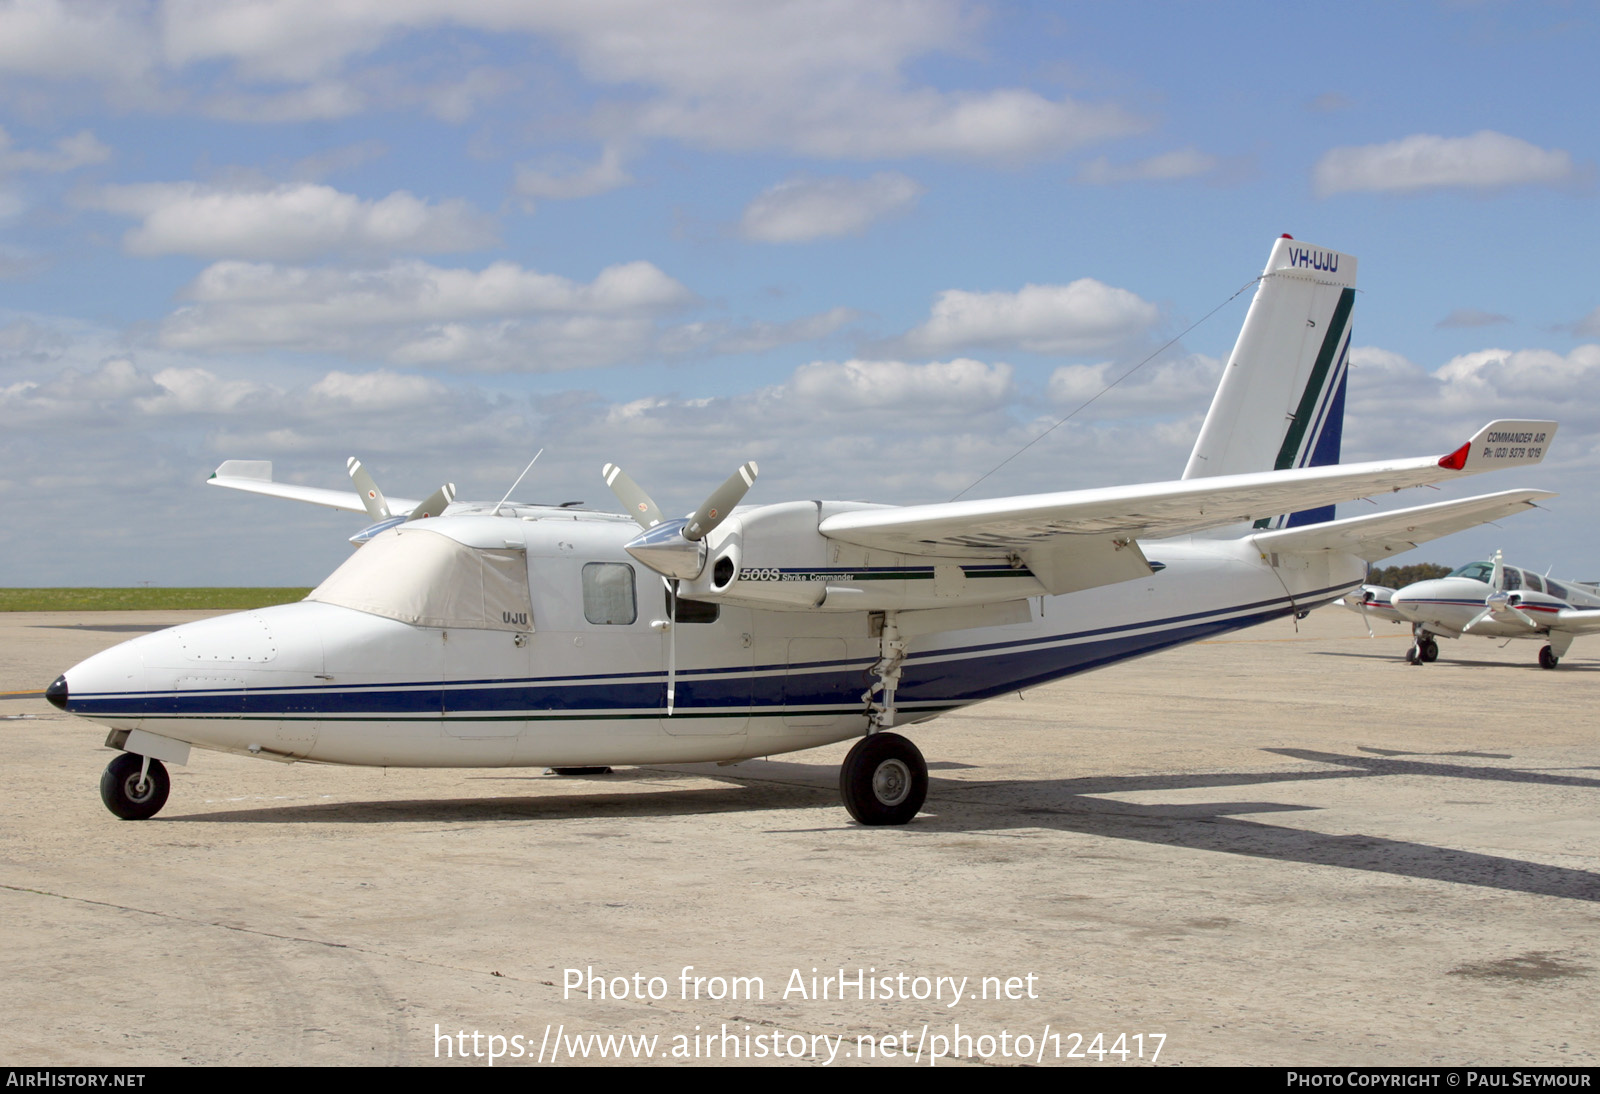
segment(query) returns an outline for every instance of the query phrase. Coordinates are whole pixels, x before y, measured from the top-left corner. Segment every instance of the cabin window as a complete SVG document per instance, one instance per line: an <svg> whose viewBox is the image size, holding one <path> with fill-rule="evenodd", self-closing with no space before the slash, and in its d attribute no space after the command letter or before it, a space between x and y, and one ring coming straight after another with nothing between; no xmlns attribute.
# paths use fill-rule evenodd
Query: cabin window
<svg viewBox="0 0 1600 1094"><path fill-rule="evenodd" d="M634 572L630 565L618 563L589 563L584 565L582 572L583 601L585 618L589 623L607 625L630 625L637 619Z"/></svg>
<svg viewBox="0 0 1600 1094"><path fill-rule="evenodd" d="M1570 594L1566 588L1558 582L1551 580L1546 580L1547 590L1549 594L1562 600L1570 600Z"/></svg>
<svg viewBox="0 0 1600 1094"><path fill-rule="evenodd" d="M447 536L412 524L385 531L360 548L306 598L398 620L411 625L436 628L487 629L523 632L533 631L526 556L522 548L473 548Z"/></svg>
<svg viewBox="0 0 1600 1094"><path fill-rule="evenodd" d="M1531 572L1526 572L1524 575L1527 586L1532 591L1540 593L1544 592L1543 586L1543 582L1540 576Z"/></svg>
<svg viewBox="0 0 1600 1094"><path fill-rule="evenodd" d="M1523 587L1522 572L1513 567L1505 566L1502 569L1502 589L1506 591L1514 591Z"/></svg>
<svg viewBox="0 0 1600 1094"><path fill-rule="evenodd" d="M664 606L668 618L680 623L708 624L716 622L720 615L720 604L681 598L677 600L676 612L674 616L674 594L669 584L664 590Z"/></svg>

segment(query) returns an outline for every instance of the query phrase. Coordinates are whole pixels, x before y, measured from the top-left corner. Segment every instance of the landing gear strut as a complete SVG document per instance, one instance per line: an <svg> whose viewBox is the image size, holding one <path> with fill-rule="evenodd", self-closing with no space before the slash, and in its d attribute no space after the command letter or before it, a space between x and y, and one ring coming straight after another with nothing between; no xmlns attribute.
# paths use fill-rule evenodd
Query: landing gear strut
<svg viewBox="0 0 1600 1094"><path fill-rule="evenodd" d="M170 790L170 778L163 764L159 760L123 751L111 761L101 776L100 789L103 802L111 812L122 819L141 820L154 816L166 803Z"/></svg>
<svg viewBox="0 0 1600 1094"><path fill-rule="evenodd" d="M928 790L927 766L922 754L910 740L894 733L878 732L863 738L850 751L840 769L840 792L846 807L854 819L864 825L901 825L910 821L922 807Z"/></svg>

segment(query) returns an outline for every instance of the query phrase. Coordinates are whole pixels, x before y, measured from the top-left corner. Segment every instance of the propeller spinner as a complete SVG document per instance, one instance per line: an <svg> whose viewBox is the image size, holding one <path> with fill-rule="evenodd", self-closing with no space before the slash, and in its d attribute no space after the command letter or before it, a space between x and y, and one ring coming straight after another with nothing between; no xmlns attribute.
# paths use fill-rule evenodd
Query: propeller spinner
<svg viewBox="0 0 1600 1094"><path fill-rule="evenodd" d="M664 519L658 506L618 465L606 464L601 475L628 512L646 531L625 545L625 549L642 564L669 578L690 581L703 571L706 559L705 539L727 516L753 485L758 473L757 465L752 461L742 465L687 518Z"/></svg>

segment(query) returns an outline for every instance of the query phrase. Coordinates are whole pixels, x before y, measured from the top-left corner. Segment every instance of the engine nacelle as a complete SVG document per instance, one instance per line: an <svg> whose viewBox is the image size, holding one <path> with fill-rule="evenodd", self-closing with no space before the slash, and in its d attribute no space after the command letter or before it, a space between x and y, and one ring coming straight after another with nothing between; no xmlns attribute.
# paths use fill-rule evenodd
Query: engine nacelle
<svg viewBox="0 0 1600 1094"><path fill-rule="evenodd" d="M872 611L942 608L1042 595L1046 589L1019 560L989 557L946 558L875 551L824 537L818 530L821 521L834 513L876 507L862 503L788 502L734 513L707 538L706 564L697 577L682 583L679 594L689 599L717 601L770 610Z"/></svg>

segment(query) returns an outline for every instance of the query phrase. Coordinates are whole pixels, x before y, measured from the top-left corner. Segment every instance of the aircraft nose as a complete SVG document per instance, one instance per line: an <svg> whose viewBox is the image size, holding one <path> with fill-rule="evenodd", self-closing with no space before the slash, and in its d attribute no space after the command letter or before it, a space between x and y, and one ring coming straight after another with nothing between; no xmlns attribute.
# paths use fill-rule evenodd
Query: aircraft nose
<svg viewBox="0 0 1600 1094"><path fill-rule="evenodd" d="M62 710L66 709L69 693L67 682L64 675L59 675L49 686L45 692L45 697L52 705Z"/></svg>
<svg viewBox="0 0 1600 1094"><path fill-rule="evenodd" d="M1398 590L1392 595L1390 603L1393 609L1399 614L1407 618L1413 618L1412 610L1417 596L1409 589Z"/></svg>

